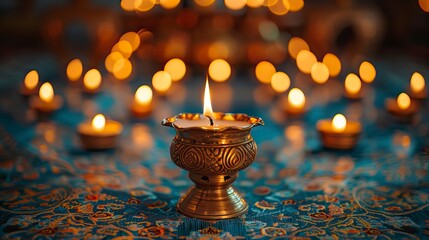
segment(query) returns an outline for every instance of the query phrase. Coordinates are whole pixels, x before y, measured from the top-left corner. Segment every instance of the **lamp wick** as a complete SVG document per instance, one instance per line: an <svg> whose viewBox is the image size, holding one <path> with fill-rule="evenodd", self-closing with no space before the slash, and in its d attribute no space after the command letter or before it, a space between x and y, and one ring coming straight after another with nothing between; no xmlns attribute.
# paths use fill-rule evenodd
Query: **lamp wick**
<svg viewBox="0 0 429 240"><path fill-rule="evenodd" d="M213 120L210 116L206 115L205 115L208 119L209 117L210 125L211 126L215 125L214 124Z"/></svg>

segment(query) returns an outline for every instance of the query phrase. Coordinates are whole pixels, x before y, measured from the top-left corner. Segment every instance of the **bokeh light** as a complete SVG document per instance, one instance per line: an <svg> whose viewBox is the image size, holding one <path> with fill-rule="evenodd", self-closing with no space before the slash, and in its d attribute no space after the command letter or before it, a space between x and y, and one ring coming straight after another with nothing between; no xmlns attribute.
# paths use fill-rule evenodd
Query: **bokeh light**
<svg viewBox="0 0 429 240"><path fill-rule="evenodd" d="M75 81L79 80L83 72L83 66L81 61L79 60L81 59L74 59L68 63L66 70L66 74L69 80L71 81Z"/></svg>
<svg viewBox="0 0 429 240"><path fill-rule="evenodd" d="M255 74L257 79L262 83L267 84L271 82L271 79L274 73L276 73L276 69L273 64L267 61L262 61L258 63L255 69Z"/></svg>
<svg viewBox="0 0 429 240"><path fill-rule="evenodd" d="M416 93L424 91L425 87L425 80L423 76L418 72L414 72L411 77L410 82L410 87L412 91Z"/></svg>
<svg viewBox="0 0 429 240"><path fill-rule="evenodd" d="M123 40L121 40L113 46L111 52L120 52L124 58L128 58L131 56L133 49L131 44L130 43L130 42Z"/></svg>
<svg viewBox="0 0 429 240"><path fill-rule="evenodd" d="M153 95L152 89L147 85L141 85L137 90L135 94L135 98L136 102L142 105L148 105L152 101Z"/></svg>
<svg viewBox="0 0 429 240"><path fill-rule="evenodd" d="M429 0L419 0L418 3L419 1L419 5L423 11L428 12L429 12Z"/></svg>
<svg viewBox="0 0 429 240"><path fill-rule="evenodd" d="M288 98L288 104L295 108L300 109L304 107L306 102L305 96L303 92L298 88L293 88L289 91Z"/></svg>
<svg viewBox="0 0 429 240"><path fill-rule="evenodd" d="M247 0L224 0L224 3L227 8L233 10L239 10L245 7L246 5Z"/></svg>
<svg viewBox="0 0 429 240"><path fill-rule="evenodd" d="M102 78L100 72L96 69L90 69L85 75L83 81L85 88L89 90L95 90L99 88L101 84Z"/></svg>
<svg viewBox="0 0 429 240"><path fill-rule="evenodd" d="M247 0L247 6L251 8L256 8L260 7L264 4L264 0Z"/></svg>
<svg viewBox="0 0 429 240"><path fill-rule="evenodd" d="M329 71L329 76L332 77L336 77L341 71L341 63L338 57L335 55L331 53L327 53L324 57L322 62L328 67Z"/></svg>
<svg viewBox="0 0 429 240"><path fill-rule="evenodd" d="M230 77L231 73L231 68L228 62L222 59L216 59L210 63L208 71L209 73L210 78L218 82L223 82L227 80Z"/></svg>
<svg viewBox="0 0 429 240"><path fill-rule="evenodd" d="M152 85L155 90L160 93L163 94L165 93L170 89L172 82L170 74L164 71L159 71L155 73L152 78Z"/></svg>
<svg viewBox="0 0 429 240"><path fill-rule="evenodd" d="M155 0L135 0L134 5L135 10L142 12L145 12L150 10L155 6L156 2Z"/></svg>
<svg viewBox="0 0 429 240"><path fill-rule="evenodd" d="M273 74L271 80L271 86L274 90L275 91L279 93L285 92L290 86L290 79L288 75L286 73L282 72L277 72Z"/></svg>
<svg viewBox="0 0 429 240"><path fill-rule="evenodd" d="M276 15L280 15L279 16L287 14L290 8L290 5L288 0L276 0L271 2L274 2L270 4L269 3L268 7L271 12Z"/></svg>
<svg viewBox="0 0 429 240"><path fill-rule="evenodd" d="M292 12L296 12L300 10L304 7L304 0L288 0L290 7L290 9L288 9Z"/></svg>
<svg viewBox="0 0 429 240"><path fill-rule="evenodd" d="M128 78L131 75L132 71L132 66L131 62L127 59L126 58L122 58L115 62L113 66L113 70L112 72L115 78L119 80L124 80Z"/></svg>
<svg viewBox="0 0 429 240"><path fill-rule="evenodd" d="M212 5L215 1L216 0L194 0L196 4L202 7L207 7Z"/></svg>
<svg viewBox="0 0 429 240"><path fill-rule="evenodd" d="M134 4L135 0L121 0L121 3L120 4L122 9L125 11L131 12L135 10L135 8Z"/></svg>
<svg viewBox="0 0 429 240"><path fill-rule="evenodd" d="M326 82L329 78L329 70L327 66L323 63L321 62L315 62L311 68L311 76L314 81L319 84L322 84Z"/></svg>
<svg viewBox="0 0 429 240"><path fill-rule="evenodd" d="M140 37L137 33L133 32L127 32L121 36L120 41L124 41L128 42L131 46L132 51L134 51L139 47L140 43L141 42Z"/></svg>
<svg viewBox="0 0 429 240"><path fill-rule="evenodd" d="M336 114L332 120L332 127L335 132L343 132L345 130L347 123L345 116L341 114Z"/></svg>
<svg viewBox="0 0 429 240"><path fill-rule="evenodd" d="M307 50L301 50L298 54L296 60L297 65L299 70L302 72L306 74L310 74L312 66L317 62L317 59L315 55L311 52Z"/></svg>
<svg viewBox="0 0 429 240"><path fill-rule="evenodd" d="M345 90L350 94L356 94L360 92L362 84L360 78L355 74L351 73L347 75L347 76L344 83L345 85Z"/></svg>
<svg viewBox="0 0 429 240"><path fill-rule="evenodd" d="M301 38L297 37L292 37L289 41L288 45L288 49L290 56L294 59L296 59L298 54L301 50L310 50L310 48L307 42Z"/></svg>
<svg viewBox="0 0 429 240"><path fill-rule="evenodd" d="M363 61L365 62L362 62L359 68L359 74L363 82L369 83L373 82L376 76L376 70L374 66L369 62L367 61Z"/></svg>
<svg viewBox="0 0 429 240"><path fill-rule="evenodd" d="M99 132L103 130L105 127L106 120L104 115L102 114L96 114L92 120L92 126L94 130Z"/></svg>
<svg viewBox="0 0 429 240"><path fill-rule="evenodd" d="M159 4L164 8L167 9L171 9L175 8L180 4L180 0L159 0Z"/></svg>
<svg viewBox="0 0 429 240"><path fill-rule="evenodd" d="M397 104L400 109L404 110L409 108L411 104L411 100L409 96L405 93L400 93L397 98Z"/></svg>
<svg viewBox="0 0 429 240"><path fill-rule="evenodd" d="M42 101L49 103L53 101L54 95L54 91L52 85L48 82L44 82L46 83L43 83L39 90L39 96Z"/></svg>
<svg viewBox="0 0 429 240"><path fill-rule="evenodd" d="M117 61L125 57L119 52L112 52L106 57L105 62L105 66L106 70L112 73L113 71L113 67L116 62Z"/></svg>
<svg viewBox="0 0 429 240"><path fill-rule="evenodd" d="M27 89L32 90L36 88L38 84L39 80L39 76L37 71L36 70L32 70L26 74L24 81L24 85Z"/></svg>
<svg viewBox="0 0 429 240"><path fill-rule="evenodd" d="M166 63L164 67L164 71L168 72L170 74L172 81L179 81L185 76L186 72L186 66L184 62L181 59L177 58L173 58Z"/></svg>

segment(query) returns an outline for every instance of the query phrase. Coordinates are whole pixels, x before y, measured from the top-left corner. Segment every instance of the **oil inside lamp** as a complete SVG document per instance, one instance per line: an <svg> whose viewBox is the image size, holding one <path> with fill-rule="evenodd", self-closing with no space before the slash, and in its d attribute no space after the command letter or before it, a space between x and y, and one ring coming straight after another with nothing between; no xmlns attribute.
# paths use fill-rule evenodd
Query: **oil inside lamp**
<svg viewBox="0 0 429 240"><path fill-rule="evenodd" d="M93 121L81 123L78 127L78 132L82 145L86 149L92 150L103 149L107 149L116 147L117 138L122 131L122 124L116 121L111 120L107 120L103 114L96 114L92 120Z"/></svg>
<svg viewBox="0 0 429 240"><path fill-rule="evenodd" d="M98 92L101 84L102 78L100 72L96 69L90 69L85 75L83 81L84 87L84 91L88 93L94 93Z"/></svg>
<svg viewBox="0 0 429 240"><path fill-rule="evenodd" d="M81 60L79 59L74 59L68 63L66 70L67 77L71 82L75 82L77 81L81 78L83 70L83 66Z"/></svg>
<svg viewBox="0 0 429 240"><path fill-rule="evenodd" d="M25 77L23 86L21 88L21 94L25 96L29 96L37 93L37 88L39 81L39 76L37 71L35 70L30 70Z"/></svg>
<svg viewBox="0 0 429 240"><path fill-rule="evenodd" d="M147 85L141 85L137 90L135 94L133 103L131 106L131 110L135 117L144 117L148 115L152 110L152 103L153 93L151 88Z"/></svg>
<svg viewBox="0 0 429 240"><path fill-rule="evenodd" d="M283 106L285 111L290 115L299 115L305 112L306 99L304 94L300 89L296 88L292 88L289 93L288 95L286 104Z"/></svg>
<svg viewBox="0 0 429 240"><path fill-rule="evenodd" d="M326 119L321 120L317 122L317 128L319 132L323 146L328 148L339 149L349 149L353 148L356 144L359 136L361 132L361 126L359 122L351 121L347 121L344 115L340 114L336 114L332 120Z"/></svg>
<svg viewBox="0 0 429 240"><path fill-rule="evenodd" d="M396 116L397 120L399 120L403 122L409 122L416 112L417 112L418 108L417 104L414 103L409 96L405 93L400 93L396 99L387 99L385 104L387 109L392 115Z"/></svg>
<svg viewBox="0 0 429 240"><path fill-rule="evenodd" d="M54 90L52 86L49 82L45 82L40 88L39 91L39 95L38 97L34 96L31 100L30 104L32 108L40 112L41 113L49 113L59 109L62 105L62 98L59 96L55 96L54 94Z"/></svg>
<svg viewBox="0 0 429 240"><path fill-rule="evenodd" d="M347 76L344 83L345 89L345 95L347 98L354 99L358 99L362 97L362 93L361 88L362 88L362 84L360 78L355 74L351 73L347 75Z"/></svg>
<svg viewBox="0 0 429 240"><path fill-rule="evenodd" d="M411 96L416 99L425 99L427 95L426 91L425 80L423 76L420 73L416 72L415 71L411 77L410 83L411 95Z"/></svg>

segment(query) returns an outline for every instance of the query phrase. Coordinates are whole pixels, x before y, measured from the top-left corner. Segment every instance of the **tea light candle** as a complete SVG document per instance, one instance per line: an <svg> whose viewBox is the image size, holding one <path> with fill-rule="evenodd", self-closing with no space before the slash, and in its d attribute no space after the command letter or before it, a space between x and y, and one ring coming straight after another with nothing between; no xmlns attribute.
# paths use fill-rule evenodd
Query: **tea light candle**
<svg viewBox="0 0 429 240"><path fill-rule="evenodd" d="M84 88L84 92L92 94L95 93L99 92L102 80L102 78L100 72L96 69L90 69L85 75L83 81Z"/></svg>
<svg viewBox="0 0 429 240"><path fill-rule="evenodd" d="M92 120L91 122L85 122L79 125L77 130L83 147L89 150L98 150L114 148L117 143L117 137L121 134L122 130L122 124L116 121L110 120L106 120L103 114L97 114Z"/></svg>
<svg viewBox="0 0 429 240"><path fill-rule="evenodd" d="M411 75L410 84L411 96L412 98L421 100L426 98L427 96L427 92L425 84L425 80L423 76L419 73L418 72L414 72L412 76Z"/></svg>
<svg viewBox="0 0 429 240"><path fill-rule="evenodd" d="M41 113L49 113L53 112L57 110L62 106L63 102L62 98L59 96L55 96L54 94L54 90L52 86L49 82L45 82L40 88L39 92L39 96L33 96L30 101L30 107Z"/></svg>
<svg viewBox="0 0 429 240"><path fill-rule="evenodd" d="M21 87L20 92L23 96L28 96L33 95L37 93L37 88L39 80L39 76L37 71L35 70L30 70L25 77L23 84Z"/></svg>
<svg viewBox="0 0 429 240"><path fill-rule="evenodd" d="M398 120L400 120L409 121L412 117L417 111L418 107L417 106L410 98L406 93L400 93L395 101L395 99L387 99L385 104L387 109L392 115L396 116Z"/></svg>
<svg viewBox="0 0 429 240"><path fill-rule="evenodd" d="M347 121L343 114L336 114L332 120L328 119L319 120L317 123L317 129L319 132L323 146L328 148L337 149L349 149L353 148L356 144L359 136L361 132L361 125L359 122L351 121Z"/></svg>
<svg viewBox="0 0 429 240"><path fill-rule="evenodd" d="M287 114L290 115L300 115L304 113L305 113L306 109L305 110L306 104L306 99L304 94L300 89L296 88L292 88L288 94L287 101L282 103L284 103L283 107Z"/></svg>
<svg viewBox="0 0 429 240"><path fill-rule="evenodd" d="M360 79L356 74L351 73L347 75L347 76L344 83L345 91L345 96L350 99L358 99L362 98L362 83Z"/></svg>
<svg viewBox="0 0 429 240"><path fill-rule="evenodd" d="M135 117L144 117L148 115L152 110L152 102L153 94L152 90L149 86L145 85L141 85L137 90L135 94L133 102L131 106L131 111Z"/></svg>

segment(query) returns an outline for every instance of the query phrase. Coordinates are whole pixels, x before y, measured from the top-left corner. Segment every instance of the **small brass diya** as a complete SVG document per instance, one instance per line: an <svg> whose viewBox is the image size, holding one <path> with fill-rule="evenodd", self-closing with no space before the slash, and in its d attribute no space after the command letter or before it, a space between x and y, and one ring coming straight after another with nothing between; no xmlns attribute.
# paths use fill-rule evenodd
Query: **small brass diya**
<svg viewBox="0 0 429 240"><path fill-rule="evenodd" d="M237 179L239 171L246 168L254 161L257 151L257 146L250 133L252 128L264 124L261 118L252 117L245 114L234 114L214 112L212 118L198 114L184 113L163 120L162 125L174 128L177 132L170 146L170 153L172 161L182 169L189 171L189 178L196 184L178 201L177 210L186 216L209 220L224 219L237 217L247 212L249 206L231 185Z"/></svg>

